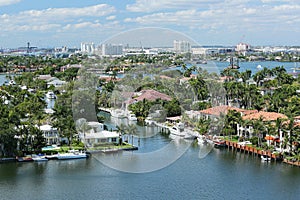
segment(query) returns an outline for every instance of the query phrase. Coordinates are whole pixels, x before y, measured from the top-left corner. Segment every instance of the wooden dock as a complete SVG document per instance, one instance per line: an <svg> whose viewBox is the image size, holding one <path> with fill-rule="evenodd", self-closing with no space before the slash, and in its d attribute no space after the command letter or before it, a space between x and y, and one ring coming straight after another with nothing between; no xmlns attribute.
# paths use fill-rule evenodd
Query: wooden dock
<svg viewBox="0 0 300 200"><path fill-rule="evenodd" d="M226 143L226 147L229 149L235 150L241 152L242 152L253 155L254 156L259 156L259 157L263 155L270 157L273 160L277 161L282 160L282 155L278 155L274 154L269 150L262 150L258 149L255 147L244 145L239 145L237 142L225 141Z"/></svg>
<svg viewBox="0 0 300 200"><path fill-rule="evenodd" d="M300 167L300 161L289 161L286 159L284 159L283 162L290 165Z"/></svg>

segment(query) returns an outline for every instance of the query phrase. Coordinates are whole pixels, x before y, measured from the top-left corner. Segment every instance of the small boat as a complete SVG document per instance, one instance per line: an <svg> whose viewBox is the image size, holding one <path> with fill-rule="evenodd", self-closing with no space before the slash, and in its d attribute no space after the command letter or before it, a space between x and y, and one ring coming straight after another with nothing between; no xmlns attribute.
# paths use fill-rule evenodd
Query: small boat
<svg viewBox="0 0 300 200"><path fill-rule="evenodd" d="M135 114L131 113L132 114L128 114L128 118L127 116L128 120L133 121L137 121L137 116L136 118Z"/></svg>
<svg viewBox="0 0 300 200"><path fill-rule="evenodd" d="M255 68L260 69L263 67L261 65L256 65L258 66Z"/></svg>
<svg viewBox="0 0 300 200"><path fill-rule="evenodd" d="M203 135L199 135L201 136L197 137L197 140L199 145L205 144L209 143L208 142L205 136Z"/></svg>
<svg viewBox="0 0 300 200"><path fill-rule="evenodd" d="M197 137L187 132L188 133L185 133L184 139L189 140L193 140L197 138Z"/></svg>
<svg viewBox="0 0 300 200"><path fill-rule="evenodd" d="M240 68L239 64L239 60L236 58L232 57L231 56L229 60L230 64L227 68L228 69L239 69Z"/></svg>
<svg viewBox="0 0 300 200"><path fill-rule="evenodd" d="M170 132L170 134L182 137L185 137L186 133L182 130L184 130L184 125L183 123L179 123L171 128L169 128Z"/></svg>
<svg viewBox="0 0 300 200"><path fill-rule="evenodd" d="M20 162L32 162L33 161L32 157L27 156L25 157L16 157L17 161Z"/></svg>
<svg viewBox="0 0 300 200"><path fill-rule="evenodd" d="M214 147L218 148L221 147L225 147L226 146L226 142L223 140L219 139L215 139L213 140L214 146Z"/></svg>
<svg viewBox="0 0 300 200"><path fill-rule="evenodd" d="M53 154L55 155L46 155L45 158L49 160L54 160L58 159L58 154Z"/></svg>
<svg viewBox="0 0 300 200"><path fill-rule="evenodd" d="M87 158L87 154L82 152L80 152L76 150L71 150L67 153L59 154L57 155L57 159L61 160L74 159L78 159Z"/></svg>
<svg viewBox="0 0 300 200"><path fill-rule="evenodd" d="M37 162L48 161L48 160L45 156L41 156L37 155L38 156L34 156L32 157L33 161Z"/></svg>
<svg viewBox="0 0 300 200"><path fill-rule="evenodd" d="M53 91L48 91L46 95L46 98L49 99L55 99L56 97Z"/></svg>
<svg viewBox="0 0 300 200"><path fill-rule="evenodd" d="M266 155L261 155L261 160L264 162L270 162L271 160L271 158Z"/></svg>

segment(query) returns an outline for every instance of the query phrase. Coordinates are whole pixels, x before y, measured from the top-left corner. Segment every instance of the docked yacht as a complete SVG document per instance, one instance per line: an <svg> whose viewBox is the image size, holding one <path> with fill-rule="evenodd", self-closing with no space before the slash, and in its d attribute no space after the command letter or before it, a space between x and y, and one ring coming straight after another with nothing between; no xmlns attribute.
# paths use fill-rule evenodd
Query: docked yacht
<svg viewBox="0 0 300 200"><path fill-rule="evenodd" d="M175 125L171 128L169 128L170 132L170 134L182 137L185 137L186 133L185 135L184 128L184 124L182 123L177 123L179 124Z"/></svg>
<svg viewBox="0 0 300 200"><path fill-rule="evenodd" d="M32 157L33 161L38 162L48 161L48 159L44 156L37 155Z"/></svg>
<svg viewBox="0 0 300 200"><path fill-rule="evenodd" d="M261 155L261 160L264 162L270 162L271 160L271 158L269 156L265 155Z"/></svg>
<svg viewBox="0 0 300 200"><path fill-rule="evenodd" d="M57 159L62 160L72 159L76 159L87 158L87 154L85 153L74 150L71 150L67 153L59 154L57 155Z"/></svg>
<svg viewBox="0 0 300 200"><path fill-rule="evenodd" d="M131 113L129 113L127 117L129 119L127 120L133 121L137 121L137 116L136 118L135 114Z"/></svg>

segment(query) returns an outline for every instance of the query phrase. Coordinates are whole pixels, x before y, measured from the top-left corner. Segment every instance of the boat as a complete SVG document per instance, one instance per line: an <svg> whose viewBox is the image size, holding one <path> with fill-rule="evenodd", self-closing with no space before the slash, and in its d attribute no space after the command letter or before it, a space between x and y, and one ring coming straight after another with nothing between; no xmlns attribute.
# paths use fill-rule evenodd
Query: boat
<svg viewBox="0 0 300 200"><path fill-rule="evenodd" d="M46 155L45 158L49 160L57 160L58 158L58 154L54 154L52 155Z"/></svg>
<svg viewBox="0 0 300 200"><path fill-rule="evenodd" d="M111 111L111 116L117 118L126 118L126 116L125 111L124 111L120 109L116 109Z"/></svg>
<svg viewBox="0 0 300 200"><path fill-rule="evenodd" d="M53 91L48 91L46 94L46 98L49 99L55 99L56 97L56 96Z"/></svg>
<svg viewBox="0 0 300 200"><path fill-rule="evenodd" d="M179 124L172 126L174 127L169 128L170 132L170 134L182 137L185 137L186 133L184 131L184 124L182 123L177 123Z"/></svg>
<svg viewBox="0 0 300 200"><path fill-rule="evenodd" d="M226 146L226 142L224 140L217 138L215 139L213 139L214 147L218 148L221 147L225 147Z"/></svg>
<svg viewBox="0 0 300 200"><path fill-rule="evenodd" d="M87 154L82 152L80 152L77 150L71 150L67 153L64 153L60 154L60 152L57 156L57 159L62 160L74 159L78 159L87 158Z"/></svg>
<svg viewBox="0 0 300 200"><path fill-rule="evenodd" d="M261 160L264 162L270 162L271 160L271 158L266 155L261 155Z"/></svg>
<svg viewBox="0 0 300 200"><path fill-rule="evenodd" d="M232 57L231 56L229 60L230 64L227 68L228 69L239 69L240 68L239 64L239 60L236 58Z"/></svg>
<svg viewBox="0 0 300 200"><path fill-rule="evenodd" d="M151 118L153 117L147 117L145 120L146 125L149 125L150 126L155 124L155 121Z"/></svg>
<svg viewBox="0 0 300 200"><path fill-rule="evenodd" d="M137 121L137 116L136 118L135 114L131 113L129 113L127 117L129 119L127 120L133 121Z"/></svg>
<svg viewBox="0 0 300 200"><path fill-rule="evenodd" d="M256 65L258 66L255 68L260 69L263 67L261 65Z"/></svg>
<svg viewBox="0 0 300 200"><path fill-rule="evenodd" d="M184 139L189 140L193 140L197 138L197 137L192 134L191 134L187 132L186 131L184 138Z"/></svg>
<svg viewBox="0 0 300 200"><path fill-rule="evenodd" d="M205 136L203 135L199 135L201 136L197 137L198 144L202 145L203 144L207 144L208 142Z"/></svg>
<svg viewBox="0 0 300 200"><path fill-rule="evenodd" d="M17 161L20 162L32 162L33 161L32 157L26 156L24 157L16 157Z"/></svg>
<svg viewBox="0 0 300 200"><path fill-rule="evenodd" d="M48 159L44 156L37 155L32 157L33 161L37 162L48 161Z"/></svg>

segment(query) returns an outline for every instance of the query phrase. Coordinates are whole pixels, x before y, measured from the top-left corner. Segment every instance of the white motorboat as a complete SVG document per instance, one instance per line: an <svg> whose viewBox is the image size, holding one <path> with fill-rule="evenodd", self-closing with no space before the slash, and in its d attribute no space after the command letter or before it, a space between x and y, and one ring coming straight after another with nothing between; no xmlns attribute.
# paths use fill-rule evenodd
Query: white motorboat
<svg viewBox="0 0 300 200"><path fill-rule="evenodd" d="M111 116L117 118L126 118L126 114L125 111L124 111L120 109L116 109L111 111Z"/></svg>
<svg viewBox="0 0 300 200"><path fill-rule="evenodd" d="M129 119L127 120L133 121L137 121L137 116L136 118L135 114L131 113L129 114L128 114L127 118Z"/></svg>
<svg viewBox="0 0 300 200"><path fill-rule="evenodd" d="M206 144L207 142L207 140L205 136L203 135L199 135L201 136L197 137L198 144L203 145L201 144Z"/></svg>
<svg viewBox="0 0 300 200"><path fill-rule="evenodd" d="M82 152L72 150L67 153L59 154L57 155L57 159L62 160L72 159L76 159L87 158L87 154Z"/></svg>
<svg viewBox="0 0 300 200"><path fill-rule="evenodd" d="M35 156L34 157L33 155L32 160L36 162L48 161L48 160L45 156L41 156L37 155Z"/></svg>
<svg viewBox="0 0 300 200"><path fill-rule="evenodd" d="M48 91L46 94L46 98L49 99L55 99L56 97L56 96L53 91Z"/></svg>
<svg viewBox="0 0 300 200"><path fill-rule="evenodd" d="M179 123L171 128L169 128L170 132L170 134L182 137L185 137L186 133L185 135L184 129L184 125L183 123Z"/></svg>
<svg viewBox="0 0 300 200"><path fill-rule="evenodd" d="M261 155L261 160L264 162L270 162L271 160L271 158L266 155Z"/></svg>

